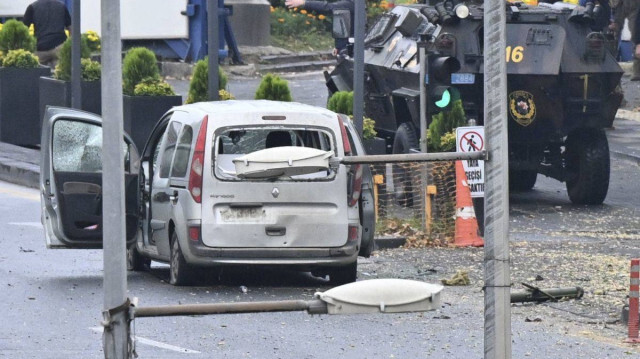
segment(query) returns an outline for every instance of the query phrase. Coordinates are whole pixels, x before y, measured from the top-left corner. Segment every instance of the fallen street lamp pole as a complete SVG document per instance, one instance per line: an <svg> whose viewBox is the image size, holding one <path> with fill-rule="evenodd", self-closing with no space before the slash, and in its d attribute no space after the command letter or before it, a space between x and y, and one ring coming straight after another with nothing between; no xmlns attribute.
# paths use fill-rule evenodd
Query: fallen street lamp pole
<svg viewBox="0 0 640 359"><path fill-rule="evenodd" d="M454 161L459 160L487 160L488 153L485 151L481 151L477 152L453 152L431 153L416 153L402 154L380 155L354 156L348 156L334 159L330 162L338 162L344 164L366 164L389 163L416 162Z"/></svg>
<svg viewBox="0 0 640 359"><path fill-rule="evenodd" d="M511 291L510 303L536 302L550 301L556 301L562 298L573 298L577 299L582 298L584 291L581 287L551 288L542 289L536 287L530 286L525 290Z"/></svg>
<svg viewBox="0 0 640 359"><path fill-rule="evenodd" d="M316 293L313 300L307 301L299 300L198 304L171 305L161 306L137 307L137 298L133 300L131 311L134 318L169 316L202 315L275 312L306 311L310 314L361 314L384 313L419 312L438 309L440 305L440 294L444 286L411 280L395 279L375 279L351 283Z"/></svg>

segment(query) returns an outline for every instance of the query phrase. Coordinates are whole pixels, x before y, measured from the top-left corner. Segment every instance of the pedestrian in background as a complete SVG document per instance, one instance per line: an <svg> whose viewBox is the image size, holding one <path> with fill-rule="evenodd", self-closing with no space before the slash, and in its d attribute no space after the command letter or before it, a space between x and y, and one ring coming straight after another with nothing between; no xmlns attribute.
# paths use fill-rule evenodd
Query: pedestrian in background
<svg viewBox="0 0 640 359"><path fill-rule="evenodd" d="M36 54L39 58L41 64L54 68L57 63L60 50L67 37L65 30L70 30L71 18L66 6L61 2L57 0L37 0L28 6L24 15L23 22L26 26L34 25L35 35L37 41Z"/></svg>
<svg viewBox="0 0 640 359"><path fill-rule="evenodd" d="M350 33L353 34L354 30L354 4L353 0L340 0L335 2L331 2L314 0L286 0L285 5L289 8L302 8L309 11L315 11L315 12L326 16L331 15L334 10L347 10L350 12L351 22L351 26ZM348 43L348 39L335 39L335 47L333 51L333 55L336 56L344 49L345 49Z"/></svg>
<svg viewBox="0 0 640 359"><path fill-rule="evenodd" d="M640 10L640 1L636 0L612 0L611 2L614 13L613 29L616 33L616 38L619 42L626 18L628 21L628 25L631 35L631 44L637 44L640 39L636 34L637 27L636 23L638 18L638 14ZM640 81L640 59L635 55L633 61L633 69L631 81Z"/></svg>

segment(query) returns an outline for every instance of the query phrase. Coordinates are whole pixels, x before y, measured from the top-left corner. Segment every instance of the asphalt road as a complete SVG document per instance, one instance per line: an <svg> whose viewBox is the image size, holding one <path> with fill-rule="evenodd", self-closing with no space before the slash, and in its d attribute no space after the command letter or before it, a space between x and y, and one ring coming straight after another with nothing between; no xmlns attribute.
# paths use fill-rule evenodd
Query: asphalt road
<svg viewBox="0 0 640 359"><path fill-rule="evenodd" d="M443 293L443 307L436 312L383 315L337 316L309 316L304 313L284 313L155 318L136 319L137 354L144 358L208 357L239 358L479 358L483 352L483 297L479 285L469 287L447 287ZM39 203L37 191L0 182L0 225L3 229L0 233L0 299L5 309L5 325L0 326L0 358L102 358L100 327L102 300L102 252L98 250L47 250L44 245L43 231L39 222ZM638 184L625 178L638 172L636 167L616 162L612 193L604 206L596 208L578 208L571 205L557 182L541 178L534 191L513 197L511 229L514 242L529 242L554 239L550 247L570 238L554 233L588 228L589 218L612 218L599 227L600 233L624 230L637 231L637 223L620 218L622 211L635 217L640 202L628 196L637 191ZM275 270L225 271L222 276L194 287L181 288L168 285L168 266L154 263L150 272L130 273L128 277L129 296L140 298L140 305L151 305L296 299L310 299L314 292L328 289L327 283L306 273ZM640 354L620 342L585 336L585 330L548 307L549 313L538 311L540 307L521 306L513 308L513 357L575 358L575 349L581 358L625 358ZM396 250L381 251L370 259L360 259L360 279L395 277L437 282L462 266L478 266L480 250ZM615 324L612 335L624 336L625 327ZM572 240L599 241L577 233ZM459 263L447 264L445 258L456 258ZM601 327L587 324L587 328Z"/></svg>

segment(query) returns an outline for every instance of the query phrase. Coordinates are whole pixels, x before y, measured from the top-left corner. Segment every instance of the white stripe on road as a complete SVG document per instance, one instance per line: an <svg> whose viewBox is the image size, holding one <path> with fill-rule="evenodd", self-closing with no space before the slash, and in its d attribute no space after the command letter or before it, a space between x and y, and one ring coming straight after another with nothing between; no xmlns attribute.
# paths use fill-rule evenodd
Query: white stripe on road
<svg viewBox="0 0 640 359"><path fill-rule="evenodd" d="M35 190L27 191L19 189L14 189L8 188L9 186L5 187L0 187L0 193L3 194L7 194L16 197L18 197L30 200L39 201L40 199L39 193ZM13 187L19 188L19 186L10 186Z"/></svg>
<svg viewBox="0 0 640 359"><path fill-rule="evenodd" d="M40 222L11 222L7 224L9 225L22 226L33 227L42 228L42 223Z"/></svg>
<svg viewBox="0 0 640 359"><path fill-rule="evenodd" d="M198 351L184 348L168 344L141 337L135 335L135 339L137 343L144 344L155 347L172 351L179 352L187 354L199 354L200 352ZM93 327L88 329L98 333L103 333L103 327Z"/></svg>

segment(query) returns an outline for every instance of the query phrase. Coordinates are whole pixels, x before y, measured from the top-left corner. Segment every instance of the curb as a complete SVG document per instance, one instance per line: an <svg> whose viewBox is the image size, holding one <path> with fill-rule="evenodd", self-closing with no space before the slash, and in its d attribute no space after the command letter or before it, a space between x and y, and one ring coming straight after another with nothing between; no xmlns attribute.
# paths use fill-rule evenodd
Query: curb
<svg viewBox="0 0 640 359"><path fill-rule="evenodd" d="M39 188L40 167L36 165L17 161L2 157L0 160L0 180L24 186L37 189Z"/></svg>
<svg viewBox="0 0 640 359"><path fill-rule="evenodd" d="M375 245L375 250L384 249L392 249L402 247L406 241L406 237L392 237L387 236L383 237L374 237Z"/></svg>

